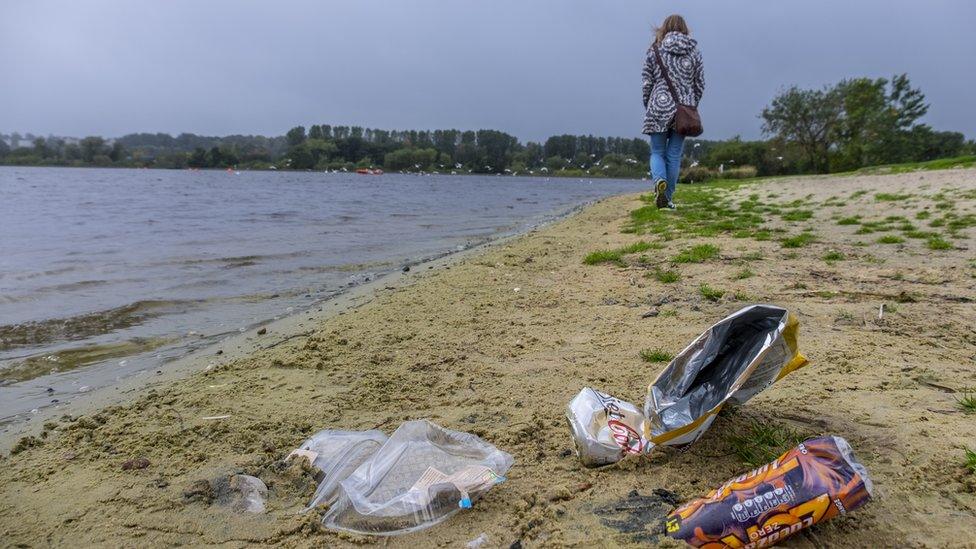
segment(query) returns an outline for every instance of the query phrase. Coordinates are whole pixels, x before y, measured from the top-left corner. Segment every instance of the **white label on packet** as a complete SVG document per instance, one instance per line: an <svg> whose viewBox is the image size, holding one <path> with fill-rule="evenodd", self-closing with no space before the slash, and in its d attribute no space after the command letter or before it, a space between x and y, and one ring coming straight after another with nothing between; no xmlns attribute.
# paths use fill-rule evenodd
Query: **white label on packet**
<svg viewBox="0 0 976 549"><path fill-rule="evenodd" d="M499 477L490 468L483 466L472 466L463 469L451 475L447 475L433 467L429 467L414 484L409 492L417 492L417 502L426 504L429 500L429 488L437 484L453 484L464 496L470 491L490 486L498 482Z"/></svg>

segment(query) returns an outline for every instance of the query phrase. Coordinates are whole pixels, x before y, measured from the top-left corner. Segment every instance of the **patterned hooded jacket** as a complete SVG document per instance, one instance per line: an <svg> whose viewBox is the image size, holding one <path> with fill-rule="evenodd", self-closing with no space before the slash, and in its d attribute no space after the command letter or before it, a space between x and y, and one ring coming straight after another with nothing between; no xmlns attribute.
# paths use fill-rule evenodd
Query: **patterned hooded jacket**
<svg viewBox="0 0 976 549"><path fill-rule="evenodd" d="M695 39L679 32L670 32L665 36L660 45L661 56L683 105L697 106L703 94L704 88L704 76L702 58ZM642 83L643 99L646 110L642 133L647 134L667 131L672 127L677 106L663 77L652 46L647 53L642 74Z"/></svg>

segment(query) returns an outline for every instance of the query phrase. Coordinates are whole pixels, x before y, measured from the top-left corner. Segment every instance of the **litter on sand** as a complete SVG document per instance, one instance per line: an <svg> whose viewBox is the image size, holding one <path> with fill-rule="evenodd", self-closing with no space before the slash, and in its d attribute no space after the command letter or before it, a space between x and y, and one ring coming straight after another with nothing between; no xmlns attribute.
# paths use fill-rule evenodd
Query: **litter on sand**
<svg viewBox="0 0 976 549"><path fill-rule="evenodd" d="M243 512L259 514L265 512L265 504L268 494L268 488L262 480L253 476L237 474L220 480L218 488L218 503L239 512Z"/></svg>
<svg viewBox="0 0 976 549"><path fill-rule="evenodd" d="M616 462L625 455L647 453L656 445L684 446L697 440L709 427L726 402L744 403L776 381L808 363L798 350L797 338L798 320L785 309L770 305L754 305L742 309L711 326L671 361L649 387L643 411L631 404L591 388L585 388L569 403L566 413L578 455L586 466L599 466Z"/></svg>
<svg viewBox="0 0 976 549"><path fill-rule="evenodd" d="M848 442L841 437L830 436L806 440L772 462L731 480L701 498L682 505L667 517L665 528L668 535L696 547L750 549L775 545L801 530L854 510L868 502L872 496L872 483L864 466L857 461Z"/></svg>
<svg viewBox="0 0 976 549"><path fill-rule="evenodd" d="M337 497L340 482L345 479L360 465L375 454L376 452L389 438L379 430L357 431L324 430L315 434L290 454L288 458L299 456L307 458L311 465L319 469L324 475L318 486L316 492L305 511L321 504L332 504Z"/></svg>
<svg viewBox="0 0 976 549"><path fill-rule="evenodd" d="M325 526L332 529L368 535L395 535L416 531L435 525L461 510L469 508L495 485L505 480L504 476L513 464L513 458L474 435L445 429L426 420L404 422L389 438L379 431L322 431L308 440L292 454L305 457L325 474L309 507L325 503L331 504L322 519Z"/></svg>

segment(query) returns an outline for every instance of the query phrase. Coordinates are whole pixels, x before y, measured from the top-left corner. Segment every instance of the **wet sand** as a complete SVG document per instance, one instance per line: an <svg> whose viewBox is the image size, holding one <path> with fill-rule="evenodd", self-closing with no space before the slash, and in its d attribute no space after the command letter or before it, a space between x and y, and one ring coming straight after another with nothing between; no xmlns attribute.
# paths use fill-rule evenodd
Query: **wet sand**
<svg viewBox="0 0 976 549"><path fill-rule="evenodd" d="M964 467L965 447L976 449L976 416L966 414L956 400L976 383L976 250L972 226L957 230L950 249L931 250L924 240L909 238L888 245L877 240L889 232L856 234L862 225L836 223L845 217L860 216L862 221L902 215L921 229L948 212L963 220L976 213L976 169L894 175L781 179L747 185L726 194L735 203L755 194L781 205L803 200L813 215L793 222L771 215L768 227L795 234L808 227L818 240L800 248L784 248L780 241L719 236L625 234L630 212L643 204L633 195L603 200L573 217L454 262L414 271L364 297L343 313L304 315L253 339L247 352L203 353L194 358L196 372L131 393L126 402L47 421L43 433L23 440L0 463L0 529L5 544L138 546L271 544L291 547L359 545L459 547L485 532L489 547L647 546L647 533L667 506L645 501L661 488L689 500L748 468L730 446L728 434L748 432L753 422L788 427L803 435L834 434L847 438L874 478L878 497L864 508L789 540L790 547L867 546L965 547L976 528L976 477ZM715 321L753 301L775 303L796 312L800 320L800 348L811 362L740 408L722 414L707 434L685 453L667 449L602 470L584 469L575 458L563 414L566 402L587 384L637 404L662 365L642 361L638 351L649 348L674 354ZM474 507L423 533L388 539L325 532L315 514L298 515L315 488L311 472L297 464L282 466L279 461L313 432L324 428L393 430L401 421L419 418L477 434L516 457L508 478ZM187 496L197 481L239 471L262 478L271 490L267 514L242 516ZM582 265L586 253L633 244L641 239L661 246L624 259L622 264ZM674 265L668 260L694 244L714 243L720 254L705 262ZM649 275L658 267L678 270L682 279L668 285ZM702 283L725 292L716 302L702 296ZM124 462L146 457L146 468L123 470ZM877 193L913 196L879 201ZM620 511L637 501L642 513ZM833 251L844 259L824 260Z"/></svg>

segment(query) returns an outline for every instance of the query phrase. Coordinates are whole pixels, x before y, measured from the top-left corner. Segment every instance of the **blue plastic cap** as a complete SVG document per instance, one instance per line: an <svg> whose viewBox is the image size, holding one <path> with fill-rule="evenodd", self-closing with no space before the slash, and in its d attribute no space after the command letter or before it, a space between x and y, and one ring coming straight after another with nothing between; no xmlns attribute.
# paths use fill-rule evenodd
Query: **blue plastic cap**
<svg viewBox="0 0 976 549"><path fill-rule="evenodd" d="M459 507L463 509L469 509L472 507L472 503L470 498L467 497L463 498L459 501Z"/></svg>

